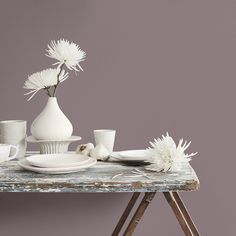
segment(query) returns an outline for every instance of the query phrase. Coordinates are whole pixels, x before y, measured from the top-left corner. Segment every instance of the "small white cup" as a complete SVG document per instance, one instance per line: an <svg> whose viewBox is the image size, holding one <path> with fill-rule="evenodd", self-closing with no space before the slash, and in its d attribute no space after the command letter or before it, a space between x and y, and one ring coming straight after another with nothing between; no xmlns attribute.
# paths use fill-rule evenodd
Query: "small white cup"
<svg viewBox="0 0 236 236"><path fill-rule="evenodd" d="M5 144L10 144L16 146L18 146L19 150L17 156L18 159L20 159L24 157L26 150L26 128L27 122L23 120L3 120L5 121L0 121L0 143Z"/></svg>
<svg viewBox="0 0 236 236"><path fill-rule="evenodd" d="M115 136L116 132L115 130L103 129L99 129L101 130L94 130L94 136L96 145L102 144L108 151L111 154L113 150L115 140Z"/></svg>
<svg viewBox="0 0 236 236"><path fill-rule="evenodd" d="M5 162L3 161L11 160L15 158L16 158L17 155L19 150L17 146L6 144L0 144L0 162ZM12 148L14 150L14 154L11 156L10 154Z"/></svg>

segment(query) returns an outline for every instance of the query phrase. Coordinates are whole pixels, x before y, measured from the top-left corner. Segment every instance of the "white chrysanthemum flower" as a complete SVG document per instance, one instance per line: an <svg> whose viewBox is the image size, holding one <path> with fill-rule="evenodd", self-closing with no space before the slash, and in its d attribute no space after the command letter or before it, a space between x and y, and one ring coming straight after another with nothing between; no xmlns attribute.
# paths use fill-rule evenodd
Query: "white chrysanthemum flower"
<svg viewBox="0 0 236 236"><path fill-rule="evenodd" d="M25 82L23 88L30 90L32 90L24 95L28 95L31 94L31 95L28 100L29 101L39 90L44 89L48 89L53 86L55 86L59 83L63 82L64 81L68 78L68 73L66 73L63 69L60 74L59 73L58 69L54 69L51 68L47 69L34 73L32 75L28 76L28 78ZM58 76L58 74L59 75L59 79Z"/></svg>
<svg viewBox="0 0 236 236"><path fill-rule="evenodd" d="M179 169L179 165L184 162L188 162L190 161L192 156L196 155L198 153L185 154L185 150L190 146L191 142L187 143L187 141L186 140L183 144L183 139L180 140L177 146L172 137L171 138L167 132L166 136L162 135L162 138L155 139L154 142L150 142L151 147L147 149L150 154L151 158L152 156L152 161L159 169L162 168L164 172L170 169L174 171Z"/></svg>
<svg viewBox="0 0 236 236"><path fill-rule="evenodd" d="M83 50L80 49L79 45L64 39L62 39L55 41L51 41L51 42L48 46L47 52L46 56L58 60L58 62L54 64L58 64L58 68L59 67L63 64L65 64L69 70L73 70L78 71L77 66L83 71L83 70L79 63L85 60L86 54Z"/></svg>

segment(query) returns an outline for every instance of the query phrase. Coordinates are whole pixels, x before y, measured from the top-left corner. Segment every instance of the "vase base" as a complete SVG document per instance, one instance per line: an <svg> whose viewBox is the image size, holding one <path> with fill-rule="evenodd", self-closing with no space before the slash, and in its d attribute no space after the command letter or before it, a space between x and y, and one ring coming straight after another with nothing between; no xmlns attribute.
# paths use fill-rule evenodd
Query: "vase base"
<svg viewBox="0 0 236 236"><path fill-rule="evenodd" d="M79 136L71 136L70 138L63 140L59 141L49 140L38 140L33 137L34 136L30 136L25 140L30 143L38 143L40 147L40 153L43 154L51 154L60 153L64 153L68 152L68 148L71 143L73 142L80 141L82 138Z"/></svg>

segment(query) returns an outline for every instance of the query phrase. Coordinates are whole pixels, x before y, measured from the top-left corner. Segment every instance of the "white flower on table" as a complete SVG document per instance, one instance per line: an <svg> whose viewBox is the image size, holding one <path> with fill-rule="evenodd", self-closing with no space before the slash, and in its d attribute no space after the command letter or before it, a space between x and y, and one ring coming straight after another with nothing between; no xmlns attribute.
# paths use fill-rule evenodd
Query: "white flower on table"
<svg viewBox="0 0 236 236"><path fill-rule="evenodd" d="M162 135L162 137L157 139L154 139L154 142L150 142L151 147L147 149L149 153L152 158L151 162L155 164L153 165L159 168L159 171L161 167L164 172L170 169L171 170L173 171L178 170L179 165L184 162L188 162L190 161L192 156L196 155L198 153L185 154L186 149L190 146L191 142L183 141L183 139L182 138L176 146L176 144L172 137L171 138L167 132L166 136Z"/></svg>
<svg viewBox="0 0 236 236"><path fill-rule="evenodd" d="M62 39L55 41L51 41L51 42L48 46L47 52L46 56L57 60L59 61L54 64L58 64L58 68L65 64L68 69L71 70L79 71L77 67L78 66L80 70L84 71L83 70L79 63L85 60L86 54L83 50L80 49L79 45L64 39Z"/></svg>
<svg viewBox="0 0 236 236"><path fill-rule="evenodd" d="M28 76L28 78L25 82L23 88L24 88L31 91L25 94L26 95L32 94L31 95L28 100L29 100L39 91L43 89L47 90L47 92L49 92L48 89L50 89L50 87L55 86L64 81L68 78L68 73L63 70L59 73L58 69L49 68L38 72L31 74L33 75Z"/></svg>

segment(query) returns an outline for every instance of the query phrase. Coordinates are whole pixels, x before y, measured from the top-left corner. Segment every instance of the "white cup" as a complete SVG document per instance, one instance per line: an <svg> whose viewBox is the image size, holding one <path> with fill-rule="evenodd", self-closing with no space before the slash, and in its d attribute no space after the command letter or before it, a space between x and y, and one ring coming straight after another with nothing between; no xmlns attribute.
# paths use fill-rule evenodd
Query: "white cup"
<svg viewBox="0 0 236 236"><path fill-rule="evenodd" d="M115 136L116 132L115 130L103 129L99 129L101 130L94 130L94 136L96 145L102 144L108 151L111 154L113 150L115 140Z"/></svg>
<svg viewBox="0 0 236 236"><path fill-rule="evenodd" d="M26 121L22 120L6 120L4 121L0 121L0 143L5 144L9 144L17 146L19 150L17 156L15 156L19 159L23 158L25 154L26 150ZM12 155L12 150L11 153Z"/></svg>
<svg viewBox="0 0 236 236"><path fill-rule="evenodd" d="M15 159L18 153L18 149L19 150L17 146L6 144L0 144L0 162L1 162L14 159L14 157ZM14 154L12 155L10 155L11 149L12 149L14 150Z"/></svg>

